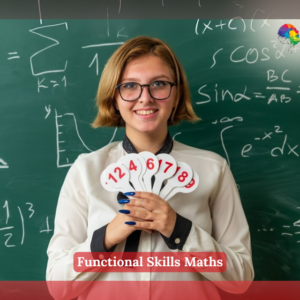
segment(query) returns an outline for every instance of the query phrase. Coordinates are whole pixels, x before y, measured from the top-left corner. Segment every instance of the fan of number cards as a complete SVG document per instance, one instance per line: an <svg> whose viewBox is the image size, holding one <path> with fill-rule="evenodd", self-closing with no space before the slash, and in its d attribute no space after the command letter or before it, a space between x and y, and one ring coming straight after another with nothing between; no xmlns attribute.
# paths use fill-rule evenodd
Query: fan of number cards
<svg viewBox="0 0 300 300"><path fill-rule="evenodd" d="M110 164L101 174L101 183L106 190L114 192L116 191L127 192L134 190L151 192L158 195L163 199L168 200L176 194L179 193L189 193L195 190L199 183L199 178L197 173L185 162L176 162L174 158L168 154L160 154L156 156L152 152L144 151L137 154L129 154L120 158L117 163ZM152 188L151 178L154 174L155 180Z"/></svg>

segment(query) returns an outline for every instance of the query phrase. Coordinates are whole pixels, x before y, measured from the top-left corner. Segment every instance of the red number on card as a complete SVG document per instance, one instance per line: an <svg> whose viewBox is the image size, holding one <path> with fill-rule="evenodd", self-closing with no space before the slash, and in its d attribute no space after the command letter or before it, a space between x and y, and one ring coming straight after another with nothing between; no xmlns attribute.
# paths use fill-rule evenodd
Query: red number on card
<svg viewBox="0 0 300 300"><path fill-rule="evenodd" d="M155 161L151 158L150 157L147 161L147 168L151 170L154 168L154 164L153 161Z"/></svg>
<svg viewBox="0 0 300 300"><path fill-rule="evenodd" d="M130 161L129 170L133 170L137 171L137 167L131 159Z"/></svg>
<svg viewBox="0 0 300 300"><path fill-rule="evenodd" d="M114 176L110 173L109 174L109 175L108 179L112 179L113 180L117 183L117 181Z"/></svg>
<svg viewBox="0 0 300 300"><path fill-rule="evenodd" d="M164 171L165 174L172 165L173 167L173 164L169 162L165 162L168 166Z"/></svg>
<svg viewBox="0 0 300 300"><path fill-rule="evenodd" d="M160 168L162 161L162 159L160 159L159 162L159 168Z"/></svg>
<svg viewBox="0 0 300 300"><path fill-rule="evenodd" d="M114 170L114 171L116 174L118 170L119 174L119 178L121 179L124 175L125 177L125 173L122 173L120 168L118 167L117 166Z"/></svg>
<svg viewBox="0 0 300 300"><path fill-rule="evenodd" d="M184 170L181 174L181 175L178 176L178 180L179 182L183 182L188 175L189 174L185 171Z"/></svg>
<svg viewBox="0 0 300 300"><path fill-rule="evenodd" d="M192 180L189 184L184 187L187 188L191 188L193 185L194 187L195 181L193 178Z"/></svg>
<svg viewBox="0 0 300 300"><path fill-rule="evenodd" d="M164 163L168 165L164 171L165 174L172 165L173 167L173 164L169 162L166 162ZM159 162L159 169L162 163L162 159L160 159Z"/></svg>
<svg viewBox="0 0 300 300"><path fill-rule="evenodd" d="M181 168L179 165L176 170L175 174L177 174L177 173Z"/></svg>

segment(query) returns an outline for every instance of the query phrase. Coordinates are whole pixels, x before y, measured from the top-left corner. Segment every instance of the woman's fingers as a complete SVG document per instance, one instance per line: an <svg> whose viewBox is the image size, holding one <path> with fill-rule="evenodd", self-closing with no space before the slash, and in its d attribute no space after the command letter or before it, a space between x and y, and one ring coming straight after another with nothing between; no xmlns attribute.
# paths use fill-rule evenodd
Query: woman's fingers
<svg viewBox="0 0 300 300"><path fill-rule="evenodd" d="M134 224L132 223L127 224L135 229L146 230L154 230L158 231L165 236L170 236L173 231L177 217L176 213L168 203L157 195L152 193L146 192L135 192L135 195L130 195L130 202L124 205L124 206L120 213L124 214L133 219Z"/></svg>
<svg viewBox="0 0 300 300"><path fill-rule="evenodd" d="M126 224L129 226L131 226L135 228L135 229L142 230L149 232L151 231L152 233L152 230L156 230L154 222L149 222L141 221L135 220L137 221L134 221ZM134 223L136 224L133 224Z"/></svg>
<svg viewBox="0 0 300 300"><path fill-rule="evenodd" d="M138 221L140 225L145 220L133 218L129 216L127 218L126 216L124 223L125 221L125 224L129 226L134 227L134 229L141 230L142 230L151 234L153 233L153 230L151 229L146 228L148 227L142 228L138 228L134 225L136 225Z"/></svg>
<svg viewBox="0 0 300 300"><path fill-rule="evenodd" d="M164 200L159 197L159 196L149 192L135 192L135 194L134 196L130 196L130 202L126 205L131 206L135 206L142 207L148 210L152 211L159 207L160 202L165 202Z"/></svg>
<svg viewBox="0 0 300 300"><path fill-rule="evenodd" d="M153 213L148 210L141 208L131 207L130 210L126 209L123 209L119 210L119 212L129 216L136 219L145 220L153 220L155 217L155 213Z"/></svg>
<svg viewBox="0 0 300 300"><path fill-rule="evenodd" d="M143 207L126 204L127 205L124 205L122 209L119 210L119 212L123 214L131 217L136 219L145 220L154 220L156 216L156 212L152 212L149 210Z"/></svg>

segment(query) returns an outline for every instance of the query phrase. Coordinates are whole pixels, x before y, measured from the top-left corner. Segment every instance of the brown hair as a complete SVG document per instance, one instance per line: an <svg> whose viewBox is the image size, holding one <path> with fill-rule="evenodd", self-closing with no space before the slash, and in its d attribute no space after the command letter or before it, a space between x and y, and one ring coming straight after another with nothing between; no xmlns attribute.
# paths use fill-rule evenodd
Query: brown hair
<svg viewBox="0 0 300 300"><path fill-rule="evenodd" d="M178 59L170 47L161 40L156 38L152 38L144 36L140 36L131 39L126 42L117 49L110 58L105 66L100 79L96 100L96 105L98 110L98 114L92 124L91 124L93 128L108 126L125 126L125 123L119 112L115 107L115 100L116 86L119 82L126 64L129 60L141 57L147 55L154 55L165 61L170 67L177 83L177 94L175 103L175 107L168 121L168 125L177 125L182 119L193 123L202 120L197 117L192 107L190 93L185 72Z"/></svg>

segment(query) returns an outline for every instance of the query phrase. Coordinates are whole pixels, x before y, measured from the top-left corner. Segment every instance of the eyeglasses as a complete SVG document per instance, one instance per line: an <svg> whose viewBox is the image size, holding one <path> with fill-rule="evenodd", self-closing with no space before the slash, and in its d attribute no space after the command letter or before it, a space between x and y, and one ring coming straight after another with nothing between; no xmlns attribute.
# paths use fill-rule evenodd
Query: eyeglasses
<svg viewBox="0 0 300 300"><path fill-rule="evenodd" d="M148 87L148 91L152 98L158 100L164 100L170 97L172 87L177 85L178 84L166 81L155 81L149 84L144 84L142 85L138 83L134 82L128 82L117 85L116 88L119 92L122 99L122 100L127 101L135 101L140 98L141 95L143 90L143 87Z"/></svg>

